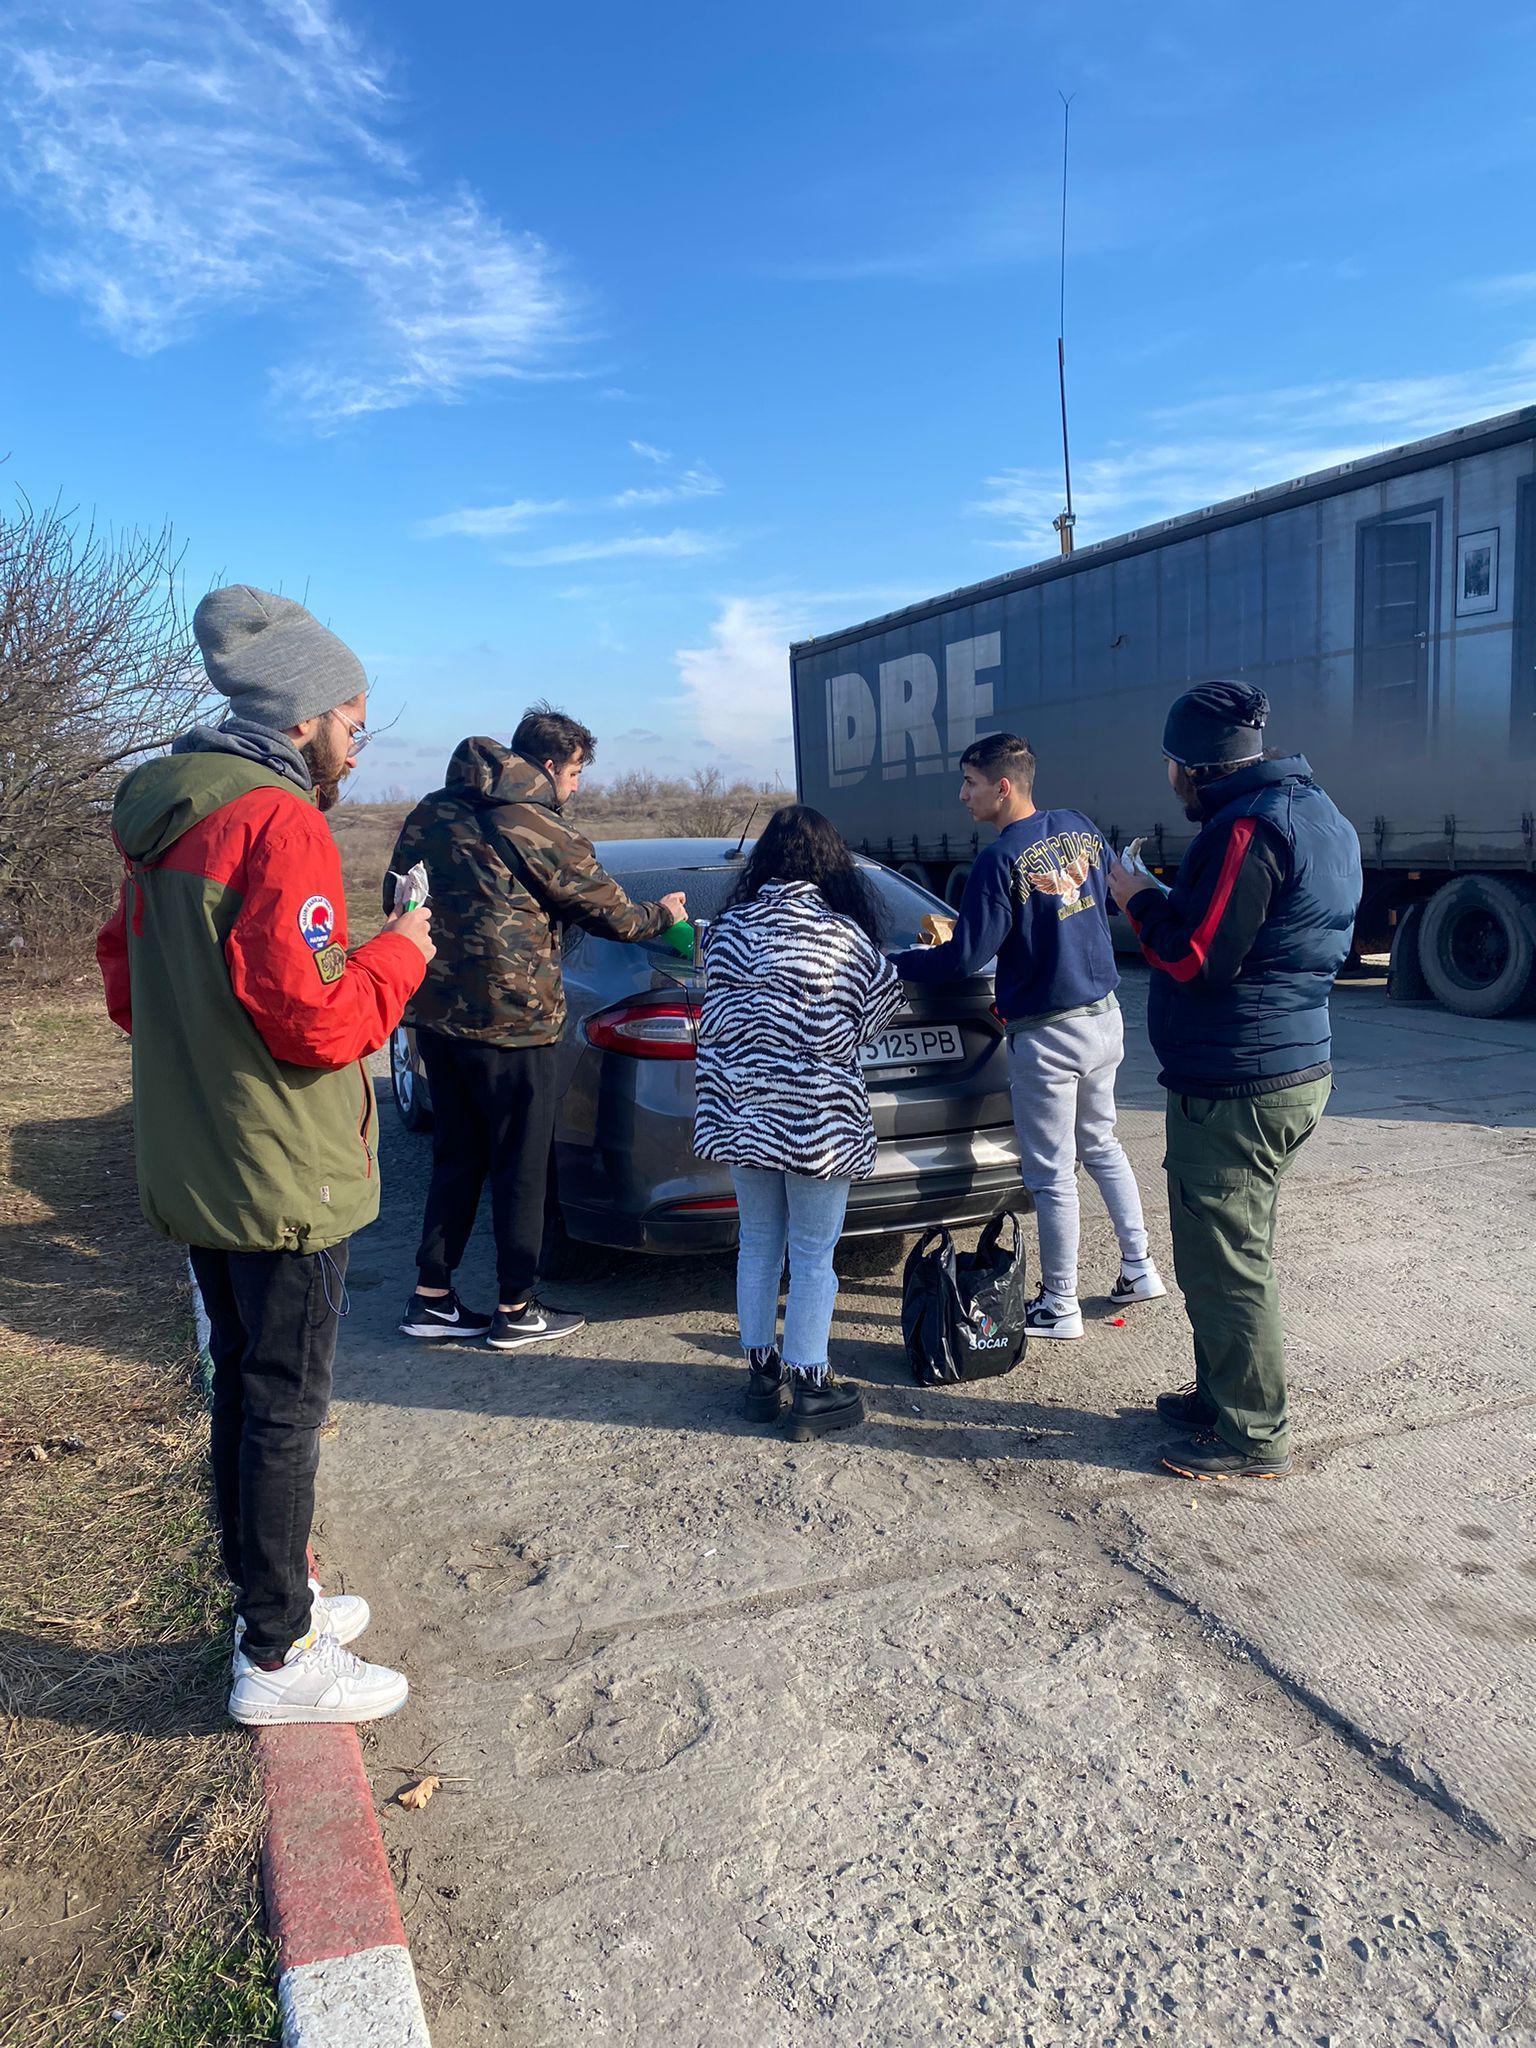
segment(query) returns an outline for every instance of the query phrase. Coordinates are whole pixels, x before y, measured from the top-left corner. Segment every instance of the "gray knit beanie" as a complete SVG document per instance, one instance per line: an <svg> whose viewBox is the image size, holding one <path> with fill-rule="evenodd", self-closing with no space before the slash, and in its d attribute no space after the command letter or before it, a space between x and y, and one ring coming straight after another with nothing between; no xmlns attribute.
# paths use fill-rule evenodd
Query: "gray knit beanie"
<svg viewBox="0 0 1536 2048"><path fill-rule="evenodd" d="M211 683L230 700L231 713L245 721L281 732L348 702L367 689L367 675L355 654L298 602L245 585L234 585L211 591L199 602L193 619L194 632Z"/></svg>

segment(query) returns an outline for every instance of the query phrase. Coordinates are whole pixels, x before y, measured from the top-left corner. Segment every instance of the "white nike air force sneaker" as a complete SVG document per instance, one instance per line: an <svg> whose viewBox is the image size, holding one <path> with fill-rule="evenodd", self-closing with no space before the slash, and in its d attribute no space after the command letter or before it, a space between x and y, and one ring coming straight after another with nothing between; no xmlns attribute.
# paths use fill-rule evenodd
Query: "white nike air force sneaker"
<svg viewBox="0 0 1536 2048"><path fill-rule="evenodd" d="M343 1645L349 1644L362 1634L371 1621L371 1611L366 1600L360 1596L349 1594L325 1594L318 1579L310 1578L308 1582L312 1598L309 1630L316 1633L333 1635ZM237 1613L234 1624L234 1649L237 1654L241 1651L246 1630L244 1618Z"/></svg>
<svg viewBox="0 0 1536 2048"><path fill-rule="evenodd" d="M273 1672L264 1670L237 1652L228 1710L234 1721L249 1726L362 1723L390 1716L404 1706L409 1690L406 1676L387 1667L365 1663L341 1645L334 1636L313 1631L290 1647L283 1664Z"/></svg>

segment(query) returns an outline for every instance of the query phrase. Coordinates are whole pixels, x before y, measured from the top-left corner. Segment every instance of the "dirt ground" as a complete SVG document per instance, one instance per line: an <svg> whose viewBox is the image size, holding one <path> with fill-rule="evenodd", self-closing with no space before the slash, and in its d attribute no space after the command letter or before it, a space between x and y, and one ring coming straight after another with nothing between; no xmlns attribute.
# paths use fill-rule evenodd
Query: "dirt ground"
<svg viewBox="0 0 1536 2048"><path fill-rule="evenodd" d="M796 1448L740 1418L730 1260L619 1262L576 1296L590 1326L557 1350L501 1360L467 1348L423 1354L392 1335L409 1276L428 1146L387 1120L385 1220L357 1244L321 1498L326 1548L376 1605L366 1648L412 1673L412 1703L368 1744L380 1804L425 1760L447 1783L423 1813L385 1806L386 1833L439 2047L568 2048L591 2041L827 2048L904 2043L1515 2044L1536 2041L1536 1710L1529 1681L1536 1619L1532 1197L1536 1190L1536 1019L1476 1026L1362 986L1339 991L1337 1101L1287 1191L1280 1242L1302 1471L1255 1499L1158 1475L1152 1394L1188 1377L1188 1329L1176 1299L1138 1311L1118 1330L1094 1299L1089 1337L971 1390L916 1390L899 1355L897 1276L861 1250L847 1258L833 1359L867 1388L872 1420L861 1434ZM1158 1096L1140 1022L1145 984L1133 970L1123 990L1130 1044L1123 1121L1163 1257ZM1114 1274L1109 1233L1090 1190L1085 1199L1084 1294ZM492 1266L482 1237L463 1276L470 1301L487 1296Z"/></svg>

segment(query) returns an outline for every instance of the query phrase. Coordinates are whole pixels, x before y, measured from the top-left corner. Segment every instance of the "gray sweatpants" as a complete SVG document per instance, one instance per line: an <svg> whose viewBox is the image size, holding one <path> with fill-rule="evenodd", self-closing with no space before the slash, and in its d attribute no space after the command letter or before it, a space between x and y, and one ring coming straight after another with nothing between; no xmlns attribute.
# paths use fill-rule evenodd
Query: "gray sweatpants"
<svg viewBox="0 0 1536 2048"><path fill-rule="evenodd" d="M1080 1162L1097 1184L1113 1224L1123 1259L1140 1260L1147 1256L1148 1242L1135 1175L1116 1136L1115 1076L1124 1054L1123 1017L1117 1005L1103 1012L1015 1030L1009 1041L1010 1083L1023 1180L1036 1204L1042 1281L1048 1293L1075 1297L1080 1223L1076 1171Z"/></svg>

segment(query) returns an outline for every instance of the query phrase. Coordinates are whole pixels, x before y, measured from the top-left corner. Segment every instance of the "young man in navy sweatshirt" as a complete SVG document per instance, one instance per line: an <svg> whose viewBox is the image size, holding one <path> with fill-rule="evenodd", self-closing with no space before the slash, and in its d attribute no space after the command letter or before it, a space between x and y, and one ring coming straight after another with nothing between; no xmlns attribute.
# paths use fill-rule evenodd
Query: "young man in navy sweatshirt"
<svg viewBox="0 0 1536 2048"><path fill-rule="evenodd" d="M909 983L937 983L972 975L996 958L996 1002L1008 1030L1011 1089L1024 1183L1034 1197L1040 1241L1041 1285L1026 1318L1032 1336L1072 1340L1085 1334L1078 1295L1079 1208L1075 1173L1080 1160L1097 1184L1116 1232L1122 1259L1109 1299L1118 1306L1158 1298L1167 1292L1151 1261L1138 1186L1116 1134L1114 1081L1124 1050L1123 1022L1114 992L1119 982L1105 903L1110 854L1095 825L1081 813L1065 809L1037 810L1032 799L1036 760L1025 738L998 732L978 740L962 754L961 801L976 823L998 826L999 836L974 861L952 937L942 945L908 950L894 960L898 973Z"/></svg>

